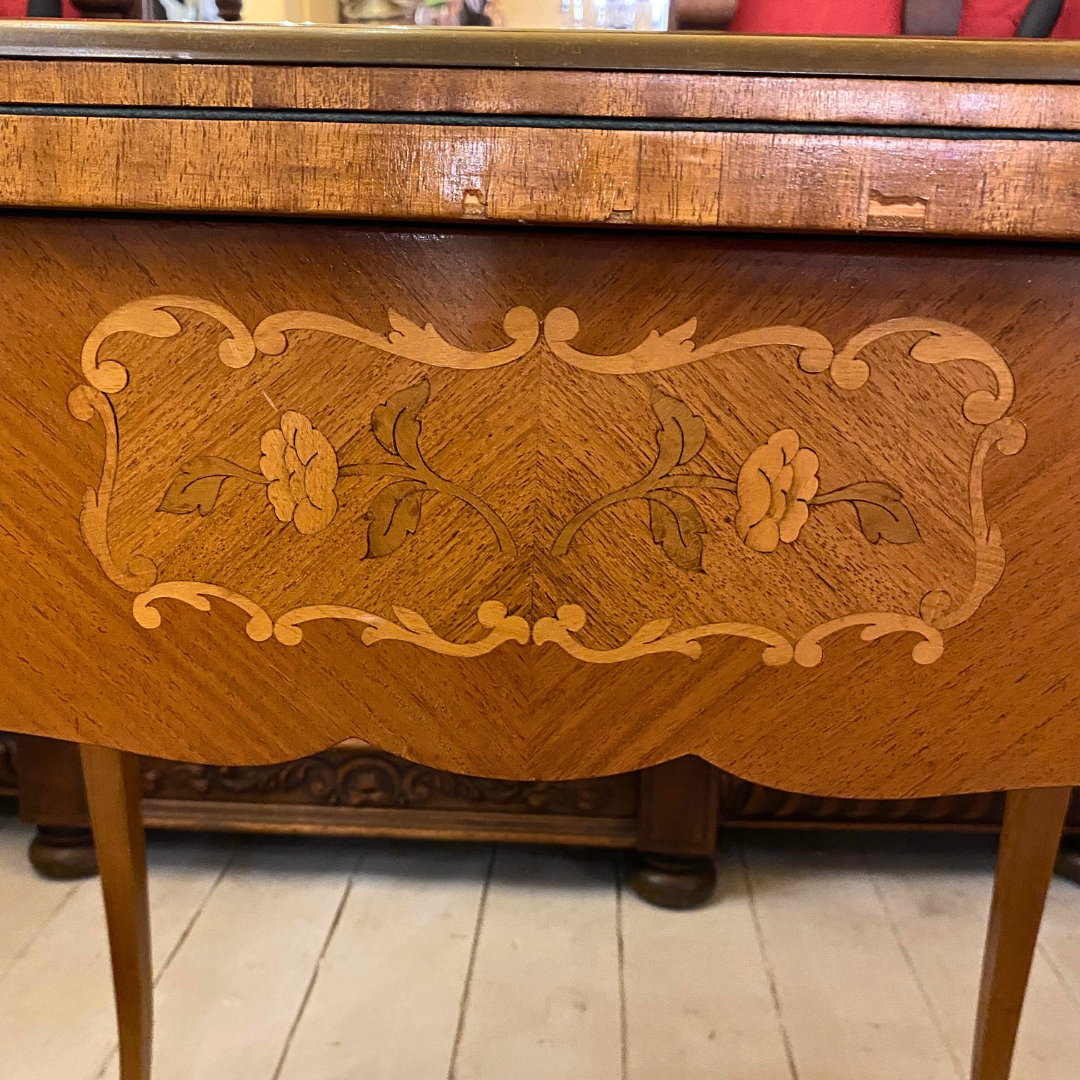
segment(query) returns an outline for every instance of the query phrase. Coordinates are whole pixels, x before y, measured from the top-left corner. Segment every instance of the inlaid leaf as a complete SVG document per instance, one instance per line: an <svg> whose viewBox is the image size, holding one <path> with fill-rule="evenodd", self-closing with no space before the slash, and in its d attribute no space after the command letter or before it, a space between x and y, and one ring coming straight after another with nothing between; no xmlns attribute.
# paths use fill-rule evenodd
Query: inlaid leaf
<svg viewBox="0 0 1080 1080"><path fill-rule="evenodd" d="M675 566L686 571L702 571L703 535L707 530L696 505L686 496L678 492L662 489L649 492L648 497L652 535L655 542Z"/></svg>
<svg viewBox="0 0 1080 1080"><path fill-rule="evenodd" d="M407 629L418 634L434 634L433 629L420 614L410 609L394 606L393 610L399 623Z"/></svg>
<svg viewBox="0 0 1080 1080"><path fill-rule="evenodd" d="M401 480L387 485L374 497L366 514L368 522L368 559L387 556L397 551L411 534L415 533L419 525L423 498L429 491L423 482L412 480Z"/></svg>
<svg viewBox="0 0 1080 1080"><path fill-rule="evenodd" d="M704 420L693 412L690 407L680 400L655 391L652 400L652 408L661 425L657 438L658 449L657 470L665 475L678 464L685 464L699 453L704 443L706 432Z"/></svg>
<svg viewBox="0 0 1080 1080"><path fill-rule="evenodd" d="M920 543L921 537L911 512L904 503L902 492L886 483L873 481L853 484L835 493L853 502L861 529L871 544L880 541L896 544Z"/></svg>
<svg viewBox="0 0 1080 1080"><path fill-rule="evenodd" d="M158 511L182 515L197 512L204 517L213 510L220 495L225 479L246 471L234 463L222 458L211 456L199 456L184 464L170 483L158 507Z"/></svg>
<svg viewBox="0 0 1080 1080"><path fill-rule="evenodd" d="M641 626L630 638L627 644L632 645L648 644L660 638L669 628L674 620L670 617L650 621Z"/></svg>
<svg viewBox="0 0 1080 1080"><path fill-rule="evenodd" d="M387 400L373 410L371 418L372 432L383 448L416 466L420 457L418 443L421 427L419 415L429 399L430 385L426 378L417 383L389 396Z"/></svg>

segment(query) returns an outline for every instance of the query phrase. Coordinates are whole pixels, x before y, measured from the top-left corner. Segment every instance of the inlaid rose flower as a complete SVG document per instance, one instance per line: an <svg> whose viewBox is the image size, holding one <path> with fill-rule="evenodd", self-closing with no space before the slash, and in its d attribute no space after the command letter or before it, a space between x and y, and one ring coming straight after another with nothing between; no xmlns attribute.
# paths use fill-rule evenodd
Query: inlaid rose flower
<svg viewBox="0 0 1080 1080"><path fill-rule="evenodd" d="M311 536L330 525L338 510L337 488L343 479L362 476L387 478L391 480L372 497L367 510L367 548L359 558L383 558L394 554L418 530L425 497L436 492L458 499L474 509L490 528L501 552L513 558L517 547L504 522L488 503L471 491L440 475L427 464L420 443L423 411L429 400L430 384L425 379L391 394L371 412L371 431L378 445L396 461L339 463L336 452L325 436L301 412L289 411L282 415L279 426L263 433L258 472L234 460L214 455L199 455L179 466L157 509L164 513L205 516L215 511L227 482L235 487L235 481L265 487L269 503L280 521L293 524L299 533Z"/></svg>
<svg viewBox="0 0 1080 1080"><path fill-rule="evenodd" d="M338 464L335 452L327 439L301 413L290 411L283 414L278 428L268 430L261 439L260 471L268 479L267 496L280 521L293 523L298 532L307 535L316 533L331 522L337 510L336 486L338 479Z"/></svg>
<svg viewBox="0 0 1080 1080"><path fill-rule="evenodd" d="M756 552L772 553L781 541L792 543L809 517L809 503L818 491L818 456L811 450L801 446L798 434L792 429L782 429L771 436L766 444L753 451L745 461L737 476L736 493L739 506L735 521L736 530L745 544Z"/></svg>
<svg viewBox="0 0 1080 1080"><path fill-rule="evenodd" d="M772 554L781 543L795 542L813 509L836 503L851 503L863 533L871 543L905 544L919 542L921 537L901 491L887 482L867 480L819 494L819 460L815 451L801 445L799 434L791 428L779 430L747 457L735 480L721 475L677 470L696 459L709 438L704 418L694 413L686 403L654 390L651 407L659 423L656 454L652 466L640 479L599 497L564 524L550 551L556 558L566 555L576 535L595 515L619 503L638 500L648 503L652 538L670 562L683 571L703 572L704 539L709 530L697 504L687 494L693 488L734 494L739 504L734 524L742 541L754 551Z"/></svg>

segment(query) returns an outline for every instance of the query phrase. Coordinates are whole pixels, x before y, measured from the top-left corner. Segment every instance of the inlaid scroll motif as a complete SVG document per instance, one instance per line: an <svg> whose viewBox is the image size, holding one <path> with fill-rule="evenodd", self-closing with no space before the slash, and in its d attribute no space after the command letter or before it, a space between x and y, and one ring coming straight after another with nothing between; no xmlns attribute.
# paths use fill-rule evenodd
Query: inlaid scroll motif
<svg viewBox="0 0 1080 1080"><path fill-rule="evenodd" d="M432 627L426 614L390 602L392 616L344 605L316 603L277 614L223 582L160 581L156 564L138 552L118 560L109 542L109 514L121 466L121 431L112 398L130 385L127 367L102 353L107 339L120 331L167 339L183 329L171 310L187 310L214 319L229 332L217 348L223 365L238 371L261 357L280 357L294 347L288 333L299 330L347 338L418 365L477 372L519 361L541 340L541 322L528 308L512 308L502 322L510 343L486 353L453 347L429 324L422 328L391 311L387 336L339 318L300 310L268 316L251 332L235 315L213 302L182 296L155 296L127 304L106 316L88 335L81 354L85 381L68 395L69 412L81 422L101 421L105 442L100 481L85 494L80 520L83 538L109 580L134 595L133 616L147 630L162 625L158 602L168 599L210 612L213 601L237 606L248 615L247 636L294 647L303 641L302 623L325 619L359 623L364 645L392 639L452 657L477 657L509 644L558 647L582 663L611 664L669 652L693 661L708 638L731 637L760 642L765 666L819 665L827 637L856 627L865 642L893 633L916 634L911 656L919 664L933 663L945 649L942 632L970 618L1001 578L1006 563L1001 531L986 514L982 474L989 453L1016 454L1027 438L1023 423L1008 414L1016 390L1009 366L993 346L966 329L933 319L895 319L865 328L838 351L817 331L792 325L745 331L702 345L694 344L695 319L663 333L655 331L625 353L596 356L573 348L579 318L567 308L554 309L543 322L542 339L555 358L602 379L722 360L728 353L767 346L791 346L797 366L808 376L827 373L838 389L854 393L866 385L871 369L860 353L870 344L897 333L918 333L907 354L923 365L976 360L994 375L995 390L973 389L964 397L960 420L981 428L972 454L968 482L968 511L976 558L969 586L930 589L914 611L855 611L823 622L800 635L733 619L687 626L677 611L658 612L614 648L592 648L577 637L592 616L572 598L531 625L495 597L480 604L475 617L486 633L465 643L446 639ZM709 435L704 419L678 398L656 392L651 405L658 424L653 462L642 477L594 499L564 524L551 549L555 557L566 555L583 525L617 503L639 501L648 509L648 533L667 559L685 571L701 571L707 529L692 496L695 489L715 489L730 495L736 507L732 525L745 547L765 558L800 540L815 515L840 502L851 506L855 524L870 543L911 544L921 542L916 512L888 476L860 479L825 493L820 490L818 452L795 426L778 428L747 455L732 477L703 469L699 457ZM470 506L489 527L505 560L527 545L515 542L501 516L479 496L430 468L421 446L422 414L431 390L423 377L371 407L370 430L391 461L343 462L315 419L292 409L265 432L247 462L198 454L181 463L156 508L164 513L209 515L237 484L263 486L267 508L299 538L327 530L334 522L350 476L380 476L387 480L367 507L367 559L393 556L419 528L425 499L438 491Z"/></svg>

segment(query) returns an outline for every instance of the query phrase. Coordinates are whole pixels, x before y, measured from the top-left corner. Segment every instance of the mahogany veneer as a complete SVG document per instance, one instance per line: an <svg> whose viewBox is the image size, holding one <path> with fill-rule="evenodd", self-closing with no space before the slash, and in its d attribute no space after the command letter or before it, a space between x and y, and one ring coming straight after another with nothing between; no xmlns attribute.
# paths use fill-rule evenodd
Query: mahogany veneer
<svg viewBox="0 0 1080 1080"><path fill-rule="evenodd" d="M1038 921L1072 786L1080 782L1079 384L1074 370L1080 227L1080 47L1071 42L907 42L722 37L34 25L0 28L0 186L5 378L0 400L0 521L7 727L80 743L109 914L125 1080L148 1076L151 1014L136 753L218 765L265 765L318 752L351 736L431 768L522 781L571 780L653 767L692 754L755 784L823 797L907 799L1009 790L972 1070L975 1080L1006 1080Z"/></svg>

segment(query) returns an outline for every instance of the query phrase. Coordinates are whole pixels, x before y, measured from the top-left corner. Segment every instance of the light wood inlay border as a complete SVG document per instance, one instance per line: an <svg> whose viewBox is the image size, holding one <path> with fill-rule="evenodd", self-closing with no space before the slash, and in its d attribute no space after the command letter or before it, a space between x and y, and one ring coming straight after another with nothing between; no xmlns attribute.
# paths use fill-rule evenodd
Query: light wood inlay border
<svg viewBox="0 0 1080 1080"><path fill-rule="evenodd" d="M802 327L772 327L736 335L697 347L692 339L695 319L664 333L653 330L639 346L620 354L600 356L580 352L568 344L580 327L571 309L555 308L543 322L528 308L509 310L502 326L514 344L484 354L454 348L429 324L424 329L392 312L393 333L384 337L354 323L313 312L291 311L269 316L251 332L227 309L197 298L167 295L133 301L110 313L89 333L80 358L87 383L73 388L67 401L72 416L87 423L99 416L105 432L105 454L99 488L87 490L80 522L84 540L111 581L134 593L133 618L147 630L162 625L155 602L167 597L210 612L210 598L222 599L248 613L247 635L258 643L273 637L282 645L297 646L302 639L301 623L319 619L337 619L364 623L363 644L396 639L445 655L465 658L483 655L511 640L521 645L554 643L582 662L609 664L669 651L695 660L702 653L699 639L720 636L744 637L764 643L763 664L780 667L793 660L807 668L823 662L822 640L848 627L863 626L861 639L868 642L889 633L912 632L922 636L911 652L915 663L931 664L944 653L942 631L969 619L1002 576L1006 562L999 528L986 518L982 471L990 449L1010 456L1021 451L1027 435L1023 423L1007 414L1016 389L1009 365L992 345L968 330L936 319L898 318L865 328L838 351L824 336ZM309 605L272 617L259 603L223 585L196 581L157 582L157 569L149 559L135 555L126 569L116 565L108 543L108 509L119 461L119 429L110 397L128 386L129 371L117 361L100 358L101 347L110 335L126 330L158 338L175 336L183 328L167 308L194 310L217 320L231 332L218 348L221 361L233 369L245 367L258 355L281 356L289 349L288 330L308 329L348 338L418 363L470 371L510 363L525 356L541 337L555 356L574 367L604 376L635 373L712 360L738 348L780 344L795 347L798 366L809 374L828 374L840 389L854 392L866 384L870 369L860 354L870 344L891 334L915 331L924 334L909 348L910 357L929 366L965 359L982 363L994 376L997 391L973 390L962 402L963 419L982 428L973 453L968 484L975 557L972 585L958 604L946 590L927 591L917 613L879 611L855 613L824 622L792 642L780 630L739 622L710 623L668 633L676 617L664 614L644 624L620 647L604 650L588 649L572 637L587 623L585 608L571 602L532 625L494 598L480 604L476 620L490 632L478 642L454 643L438 636L420 612L394 606L396 622L365 610L339 605ZM701 422L678 401L662 397L657 415L663 420L668 411L683 440ZM797 435L787 430L776 433L782 440Z"/></svg>

